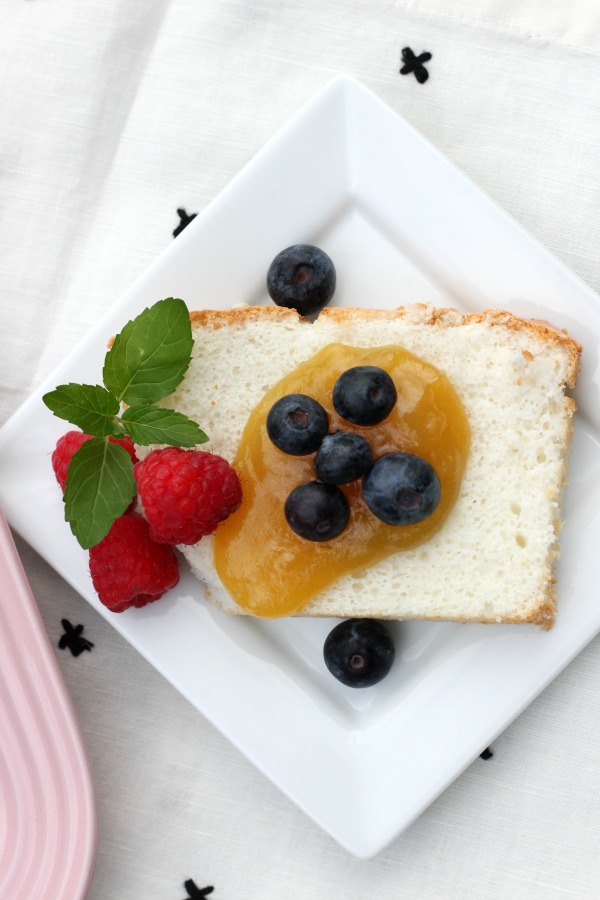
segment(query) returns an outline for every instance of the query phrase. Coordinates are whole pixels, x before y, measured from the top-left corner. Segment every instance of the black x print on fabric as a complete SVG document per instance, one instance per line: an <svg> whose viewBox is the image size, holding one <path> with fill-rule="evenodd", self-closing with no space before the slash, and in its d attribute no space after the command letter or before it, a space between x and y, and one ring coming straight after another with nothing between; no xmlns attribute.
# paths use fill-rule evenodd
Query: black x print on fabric
<svg viewBox="0 0 600 900"><path fill-rule="evenodd" d="M190 879L185 881L184 886L185 890L187 891L189 896L183 900L202 900L215 890L212 885L201 889L198 888L193 880Z"/></svg>
<svg viewBox="0 0 600 900"><path fill-rule="evenodd" d="M94 644L82 636L84 626L80 624L74 627L67 619L62 619L61 623L65 633L61 637L58 643L58 648L63 649L68 648L73 656L78 656L85 650L90 651Z"/></svg>
<svg viewBox="0 0 600 900"><path fill-rule="evenodd" d="M404 64L400 70L400 74L404 75L414 73L417 80L420 84L425 83L430 75L423 64L432 58L432 54L428 52L424 52L416 57L411 48L407 47L402 49L402 60Z"/></svg>
<svg viewBox="0 0 600 900"><path fill-rule="evenodd" d="M180 219L179 225L175 229L173 232L173 237L177 237L197 215L198 213L188 214L184 208L178 208L177 213Z"/></svg>

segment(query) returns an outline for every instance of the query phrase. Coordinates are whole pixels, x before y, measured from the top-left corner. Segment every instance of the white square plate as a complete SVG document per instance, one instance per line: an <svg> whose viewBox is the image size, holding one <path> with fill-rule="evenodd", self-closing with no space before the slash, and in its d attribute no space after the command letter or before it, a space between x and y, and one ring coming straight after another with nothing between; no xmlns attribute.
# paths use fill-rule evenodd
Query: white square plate
<svg viewBox="0 0 600 900"><path fill-rule="evenodd" d="M539 245L377 97L348 77L337 77L233 179L230 185L167 249L96 328L0 431L0 501L12 526L210 720L317 823L356 857L370 858L411 823L534 698L600 630L600 604L596 603L600 526L600 410L597 367L600 330L600 304L596 295ZM549 634L530 626L488 626L415 622L396 626L397 658L391 674L377 687L358 692L340 685L326 672L321 647L333 620L262 620L224 615L203 601L201 585L186 572L176 590L155 605L115 616L98 603L89 580L87 557L70 534L48 457L65 426L42 405L41 394L62 382L99 380L108 337L145 306L167 296L181 296L191 308L270 302L264 285L268 265L279 250L294 242L318 243L333 257L339 275L335 304L388 307L421 300L470 312L496 306L563 326L584 345L584 365L580 382L559 575L559 619Z"/></svg>

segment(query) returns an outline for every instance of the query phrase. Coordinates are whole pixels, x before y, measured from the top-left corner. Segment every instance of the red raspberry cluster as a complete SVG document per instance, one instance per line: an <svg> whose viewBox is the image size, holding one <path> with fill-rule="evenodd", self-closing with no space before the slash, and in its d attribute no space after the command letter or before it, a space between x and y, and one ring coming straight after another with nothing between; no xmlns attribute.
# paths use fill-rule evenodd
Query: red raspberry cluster
<svg viewBox="0 0 600 900"><path fill-rule="evenodd" d="M214 531L218 525L240 506L242 495L241 484L235 471L224 458L211 453L172 447L151 451L144 460L138 461L132 440L127 436L121 439L110 438L124 447L132 457L139 501L145 518L132 514L131 508L113 524L108 534L95 546L90 549L90 568L93 584L101 602L114 612L120 612L132 606L140 607L159 598L179 581L178 562L172 547L177 544L193 544ZM58 482L64 492L72 456L90 436L76 431L71 431L59 439L52 457L52 464Z"/></svg>

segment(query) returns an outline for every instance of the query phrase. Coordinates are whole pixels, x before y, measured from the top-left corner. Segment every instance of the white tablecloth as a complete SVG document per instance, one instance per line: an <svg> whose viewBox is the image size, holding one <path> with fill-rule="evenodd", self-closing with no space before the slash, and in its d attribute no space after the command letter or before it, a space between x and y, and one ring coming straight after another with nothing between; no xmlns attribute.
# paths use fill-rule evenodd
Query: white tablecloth
<svg viewBox="0 0 600 900"><path fill-rule="evenodd" d="M198 213L282 125L336 73L353 74L407 119L585 281L600 290L600 17L591 2L552 0L379 0L86 0L3 0L0 36L0 422L4 420L169 242L179 221L177 208ZM61 618L83 624L94 649L77 657L57 649L60 665L75 702L93 765L99 801L99 849L89 900L183 900L185 879L214 887L213 900L497 899L600 898L600 644L596 639L493 745L493 758L477 761L389 848L369 863L349 857L243 757L20 539L20 551L54 645L62 633ZM398 73L404 46L433 53L426 84Z"/></svg>

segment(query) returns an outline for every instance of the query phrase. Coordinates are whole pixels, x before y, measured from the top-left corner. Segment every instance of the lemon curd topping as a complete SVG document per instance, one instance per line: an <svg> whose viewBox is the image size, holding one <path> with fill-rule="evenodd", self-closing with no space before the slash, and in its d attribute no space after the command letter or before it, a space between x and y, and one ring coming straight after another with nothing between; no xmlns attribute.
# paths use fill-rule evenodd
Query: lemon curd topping
<svg viewBox="0 0 600 900"><path fill-rule="evenodd" d="M466 413L450 381L443 372L399 346L359 348L336 343L328 345L292 371L267 392L250 415L233 464L243 485L243 500L240 509L217 528L214 540L214 561L219 578L237 604L249 614L264 617L280 617L295 614L317 594L345 574L371 566L391 554L416 547L431 538L441 528L459 494L470 445L470 431ZM370 512L361 496L361 479L341 486L350 504L350 519L343 533L321 544L301 538L292 531L284 517L284 506L289 493L298 485L315 479L314 454L298 457L283 453L272 444L266 432L266 421L270 408L279 398L291 393L304 393L321 403L329 415L329 431L343 430L358 433L370 442L375 459L387 453L402 451L421 456L433 466L441 482L441 501L432 515L418 524L400 526L386 525ZM335 413L331 399L334 383L345 370L358 365L379 366L394 380L398 396L393 410L383 422L373 426L354 426Z"/></svg>

